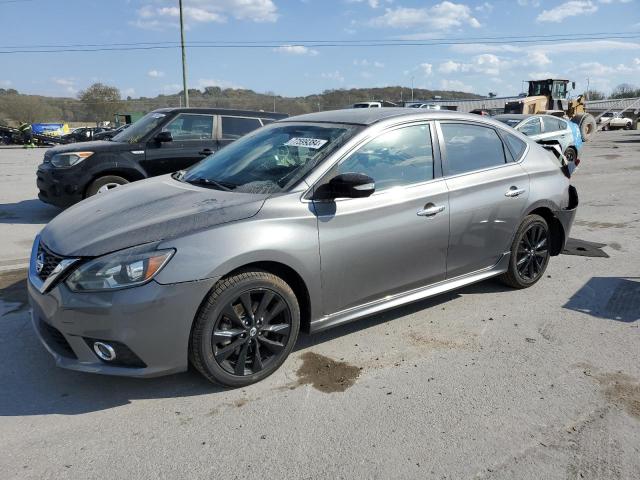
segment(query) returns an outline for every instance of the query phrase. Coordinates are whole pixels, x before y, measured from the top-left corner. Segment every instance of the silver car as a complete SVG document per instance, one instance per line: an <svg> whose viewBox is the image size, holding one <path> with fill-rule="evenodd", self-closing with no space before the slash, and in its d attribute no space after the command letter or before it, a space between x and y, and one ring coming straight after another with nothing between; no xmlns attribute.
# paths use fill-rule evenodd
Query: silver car
<svg viewBox="0 0 640 480"><path fill-rule="evenodd" d="M557 141L561 148L564 155L569 162L577 163L579 146L582 144L576 140L575 136L579 132L578 128L574 131L571 127L570 121L551 115L504 114L494 116L493 118L510 126L537 142Z"/></svg>
<svg viewBox="0 0 640 480"><path fill-rule="evenodd" d="M515 289L529 287L542 278L550 257L561 253L575 216L578 199L565 165L539 145L500 122L476 115L397 108L327 111L289 118L258 129L187 170L130 184L83 201L64 212L46 226L34 242L28 281L35 330L60 367L88 372L141 377L162 375L186 370L190 361L208 379L229 386L244 386L273 374L293 349L300 330L312 333L496 276Z"/></svg>

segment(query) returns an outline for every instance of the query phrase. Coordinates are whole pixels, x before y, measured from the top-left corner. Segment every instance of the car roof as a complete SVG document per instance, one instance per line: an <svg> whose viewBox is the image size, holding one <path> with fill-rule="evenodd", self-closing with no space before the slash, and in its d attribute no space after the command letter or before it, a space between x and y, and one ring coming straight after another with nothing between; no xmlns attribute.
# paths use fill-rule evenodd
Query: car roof
<svg viewBox="0 0 640 480"><path fill-rule="evenodd" d="M426 110L406 107L385 107L373 109L356 109L350 108L346 109L325 111L306 114L291 117L280 121L289 122L339 123L362 125L368 126L383 120L395 117L410 116L414 117L418 115L422 118L436 119L451 115L455 116L462 119L477 119L479 116L454 111L442 110Z"/></svg>
<svg viewBox="0 0 640 480"><path fill-rule="evenodd" d="M207 114L238 116L249 116L261 118L271 118L276 119L287 118L288 114L276 112L272 112L248 110L243 110L219 108L192 108L171 107L167 108L155 109L154 112L163 113L184 113Z"/></svg>

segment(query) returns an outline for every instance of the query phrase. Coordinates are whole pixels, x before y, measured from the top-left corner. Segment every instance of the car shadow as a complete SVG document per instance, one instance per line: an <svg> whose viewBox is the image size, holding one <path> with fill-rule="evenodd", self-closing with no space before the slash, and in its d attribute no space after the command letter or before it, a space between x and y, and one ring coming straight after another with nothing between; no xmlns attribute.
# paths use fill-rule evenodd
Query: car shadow
<svg viewBox="0 0 640 480"><path fill-rule="evenodd" d="M57 215L62 212L62 209L49 205L37 199L31 199L22 201L15 203L10 203L0 204L0 224L45 224L52 220Z"/></svg>
<svg viewBox="0 0 640 480"><path fill-rule="evenodd" d="M64 415L76 415L109 409L128 404L135 400L187 397L219 393L228 390L210 383L194 370L170 376L148 379L139 379L105 376L66 370L56 367L51 357L45 350L33 332L28 312L21 309L0 317L0 381L3 393L0 397L0 416L21 416L57 414ZM497 282L489 280L478 284L394 309L312 335L303 334L299 337L295 351L307 348L427 309L432 308L465 294L492 293L509 290ZM23 303L23 296L12 291L14 303Z"/></svg>
<svg viewBox="0 0 640 480"><path fill-rule="evenodd" d="M621 322L630 323L640 320L640 277L593 277L575 293L563 307L570 310L588 314L597 318Z"/></svg>

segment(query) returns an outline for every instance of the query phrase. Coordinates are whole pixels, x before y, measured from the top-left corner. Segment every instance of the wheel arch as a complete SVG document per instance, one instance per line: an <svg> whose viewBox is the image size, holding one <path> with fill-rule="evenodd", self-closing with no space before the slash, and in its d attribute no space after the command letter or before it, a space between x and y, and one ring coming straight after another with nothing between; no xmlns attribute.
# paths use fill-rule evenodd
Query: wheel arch
<svg viewBox="0 0 640 480"><path fill-rule="evenodd" d="M93 182L102 177L111 175L118 176L126 179L127 181L132 182L148 178L140 172L135 169L131 168L123 168L114 166L114 167L92 173L90 180L86 184L84 188L83 194L86 198L87 191Z"/></svg>
<svg viewBox="0 0 640 480"><path fill-rule="evenodd" d="M559 210L556 206L550 202L540 202L539 204L533 205L526 215L538 215L545 219L545 220L549 226L551 236L550 249L550 256L556 256L560 254L565 243L565 233L564 228L559 219L555 216L554 211Z"/></svg>

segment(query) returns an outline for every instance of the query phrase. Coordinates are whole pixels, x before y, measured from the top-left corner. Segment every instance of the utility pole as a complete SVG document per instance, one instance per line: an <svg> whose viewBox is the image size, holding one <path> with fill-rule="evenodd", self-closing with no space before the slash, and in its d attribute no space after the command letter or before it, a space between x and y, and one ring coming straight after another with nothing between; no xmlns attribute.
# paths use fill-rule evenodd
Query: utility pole
<svg viewBox="0 0 640 480"><path fill-rule="evenodd" d="M414 76L411 76L411 100L414 101Z"/></svg>
<svg viewBox="0 0 640 480"><path fill-rule="evenodd" d="M587 77L587 86L585 94L585 100L589 100L589 89L590 79L591 78Z"/></svg>
<svg viewBox="0 0 640 480"><path fill-rule="evenodd" d="M182 0L179 0L180 26L181 41L182 63L183 89L184 92L185 106L187 109L189 106L189 100L187 82L187 76L186 55L184 35L183 3Z"/></svg>

